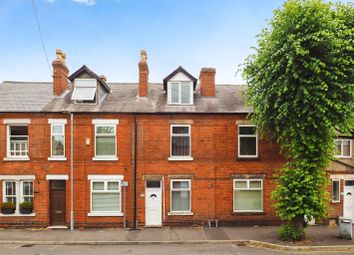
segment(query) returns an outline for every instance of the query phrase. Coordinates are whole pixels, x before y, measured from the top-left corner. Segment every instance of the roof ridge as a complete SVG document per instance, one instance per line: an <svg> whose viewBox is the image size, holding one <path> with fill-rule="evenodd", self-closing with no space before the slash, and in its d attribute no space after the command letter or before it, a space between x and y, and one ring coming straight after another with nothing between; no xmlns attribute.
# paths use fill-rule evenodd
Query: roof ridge
<svg viewBox="0 0 354 255"><path fill-rule="evenodd" d="M13 81L5 80L1 83L16 83L31 84L51 84L54 82L50 82L36 81Z"/></svg>

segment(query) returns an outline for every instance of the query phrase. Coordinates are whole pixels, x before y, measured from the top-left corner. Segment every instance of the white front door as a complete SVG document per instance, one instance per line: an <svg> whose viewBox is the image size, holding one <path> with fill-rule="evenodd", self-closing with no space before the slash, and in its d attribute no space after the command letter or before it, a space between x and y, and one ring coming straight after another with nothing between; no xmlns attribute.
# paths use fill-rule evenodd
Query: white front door
<svg viewBox="0 0 354 255"><path fill-rule="evenodd" d="M353 221L354 219L354 180L345 180L344 187L344 196L343 215L344 217L351 218Z"/></svg>
<svg viewBox="0 0 354 255"><path fill-rule="evenodd" d="M146 187L145 198L146 204L145 208L146 212L145 217L146 215L145 224L147 226L161 226L162 224L162 198L161 185L160 181L147 181L146 183Z"/></svg>

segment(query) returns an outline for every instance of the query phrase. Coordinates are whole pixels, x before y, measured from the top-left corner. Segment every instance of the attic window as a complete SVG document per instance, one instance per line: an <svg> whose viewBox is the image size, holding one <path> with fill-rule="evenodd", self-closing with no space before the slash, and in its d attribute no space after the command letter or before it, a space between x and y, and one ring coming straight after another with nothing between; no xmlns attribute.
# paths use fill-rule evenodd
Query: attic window
<svg viewBox="0 0 354 255"><path fill-rule="evenodd" d="M186 81L174 81L168 83L168 98L169 104L193 104L193 86L192 82Z"/></svg>
<svg viewBox="0 0 354 255"><path fill-rule="evenodd" d="M74 84L74 89L71 100L75 100L76 103L91 103L96 104L97 80L93 79L75 79Z"/></svg>

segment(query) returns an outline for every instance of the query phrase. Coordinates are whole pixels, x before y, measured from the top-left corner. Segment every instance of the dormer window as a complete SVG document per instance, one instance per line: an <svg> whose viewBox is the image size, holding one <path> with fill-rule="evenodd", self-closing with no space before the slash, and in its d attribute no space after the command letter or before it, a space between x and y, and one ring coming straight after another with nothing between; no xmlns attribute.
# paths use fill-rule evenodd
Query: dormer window
<svg viewBox="0 0 354 255"><path fill-rule="evenodd" d="M193 76L180 66L163 80L164 90L168 91L167 92L167 103L170 105L194 105L194 91L196 86L197 80Z"/></svg>
<svg viewBox="0 0 354 255"><path fill-rule="evenodd" d="M168 83L168 94L169 100L168 104L193 104L193 86L192 82L188 81L174 81Z"/></svg>
<svg viewBox="0 0 354 255"><path fill-rule="evenodd" d="M96 104L97 102L97 80L95 79L75 79L74 82L74 90L71 99L75 101L75 103Z"/></svg>

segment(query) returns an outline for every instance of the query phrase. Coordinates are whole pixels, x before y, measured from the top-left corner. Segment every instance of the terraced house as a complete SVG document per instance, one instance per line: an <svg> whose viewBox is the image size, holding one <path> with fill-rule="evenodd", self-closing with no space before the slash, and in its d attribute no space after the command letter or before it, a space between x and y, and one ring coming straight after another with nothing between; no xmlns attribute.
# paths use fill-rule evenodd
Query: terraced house
<svg viewBox="0 0 354 255"><path fill-rule="evenodd" d="M257 136L257 127L245 118L249 111L245 104L243 95L244 86L230 85L215 85L215 68L202 68L198 79L180 66L159 83L150 83L146 52L142 50L138 70L138 83L108 83L104 76L99 76L85 66L69 75L69 71L65 63L66 55L57 49L57 59L53 61L53 82L17 82L5 81L0 86L0 184L0 199L8 208L3 208L0 217L0 226L26 226L45 227L49 226L102 227L182 225L204 225L217 223L221 225L278 224L279 220L276 215L269 195L274 188L273 173L285 163L277 145ZM337 141L339 157L349 158L350 163L338 160L332 169L334 210L332 217L337 217L346 206L354 204L345 194L354 184L351 136Z"/></svg>

